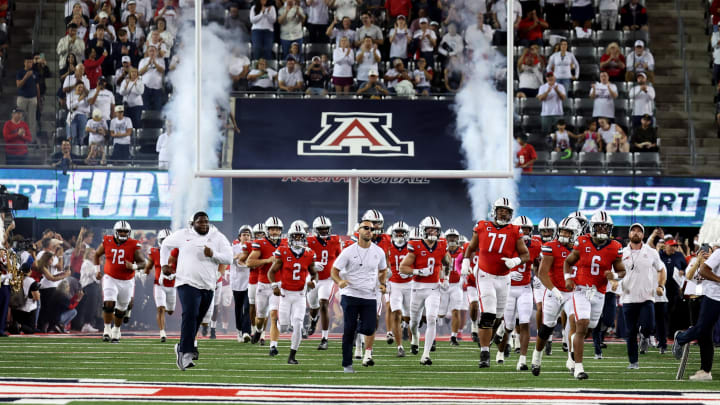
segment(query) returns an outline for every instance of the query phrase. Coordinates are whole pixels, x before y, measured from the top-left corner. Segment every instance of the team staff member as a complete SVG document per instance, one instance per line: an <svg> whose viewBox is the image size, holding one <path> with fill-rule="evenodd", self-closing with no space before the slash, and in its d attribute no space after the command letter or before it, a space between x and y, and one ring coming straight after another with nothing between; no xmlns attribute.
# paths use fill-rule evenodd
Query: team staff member
<svg viewBox="0 0 720 405"><path fill-rule="evenodd" d="M194 349L194 340L201 322L212 302L213 295L216 285L218 265L230 265L233 257L231 245L225 236L215 228L210 226L208 215L204 211L199 211L194 214L190 227L175 232L165 239L160 249L160 260L164 274L171 275L171 270L168 264L170 253L173 248L179 249L175 283L179 299L183 309L182 314L180 343L175 346L177 367L181 370L194 366L192 359Z"/></svg>
<svg viewBox="0 0 720 405"><path fill-rule="evenodd" d="M344 331L342 343L342 352L343 356L342 365L345 373L354 373L352 355L356 331L364 335L370 335L374 333L376 328L376 299L378 290L385 293L385 282L387 270L387 264L385 252L378 246L372 243L373 233L373 223L369 221L362 221L359 225L357 242L342 251L336 260L331 271L331 277L340 289L344 321Z"/></svg>
<svg viewBox="0 0 720 405"><path fill-rule="evenodd" d="M623 292L621 297L622 307L628 333L626 338L629 363L628 369L639 369L637 335L642 325L641 353L647 350L649 338L655 328L654 321L654 304L655 298L663 295L665 281L665 267L656 250L643 243L644 233L644 226L639 223L633 223L630 228L629 234L630 242L623 250L622 260L627 271L625 276L621 283Z"/></svg>

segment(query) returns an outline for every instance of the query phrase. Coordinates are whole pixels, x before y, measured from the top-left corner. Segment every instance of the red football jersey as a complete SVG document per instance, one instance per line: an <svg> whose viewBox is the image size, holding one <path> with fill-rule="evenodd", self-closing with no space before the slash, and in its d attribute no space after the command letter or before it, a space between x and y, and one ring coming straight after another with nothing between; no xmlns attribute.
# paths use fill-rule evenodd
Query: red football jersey
<svg viewBox="0 0 720 405"><path fill-rule="evenodd" d="M560 290L566 292L571 292L565 287L564 270L564 263L571 251L557 240L553 240L544 244L541 250L543 256L553 256L553 263L549 271L549 276L554 287L556 287Z"/></svg>
<svg viewBox="0 0 720 405"><path fill-rule="evenodd" d="M276 245L266 237L265 238L256 240L252 243L252 251L260 251L260 255L259 259L265 259L270 258L278 247L287 246L287 239L280 239ZM267 274L273 263L269 263L258 267L258 282L267 284L271 282L267 279Z"/></svg>
<svg viewBox="0 0 720 405"><path fill-rule="evenodd" d="M153 247L150 252L150 258L153 262L155 272L154 277L154 284L159 286L159 278L162 271L160 263L160 252L159 248ZM163 279L163 286L168 287L174 287L175 282L174 278L173 280ZM173 249L171 253L178 249Z"/></svg>
<svg viewBox="0 0 720 405"><path fill-rule="evenodd" d="M318 279L322 280L330 278L331 270L335 260L341 251L341 243L339 237L336 235L332 235L327 239L323 239L316 236L309 236L307 239L308 247L313 250L319 262L323 264L324 270L318 273Z"/></svg>
<svg viewBox="0 0 720 405"><path fill-rule="evenodd" d="M379 238L373 240L372 242L379 246L383 251L387 253L389 251L392 244L392 239L390 235L386 234L381 234Z"/></svg>
<svg viewBox="0 0 720 405"><path fill-rule="evenodd" d="M520 286L527 285L531 282L532 274L532 265L540 255L542 246L542 244L538 239L531 238L529 243L525 243L528 248L530 257L529 261L514 268L510 271L517 271L523 274L523 279L520 281L511 280L511 285L514 286L518 285Z"/></svg>
<svg viewBox="0 0 720 405"><path fill-rule="evenodd" d="M442 270L442 260L448 251L445 239L439 239L431 249L423 240L414 240L408 242L408 252L415 254L415 260L413 265L413 269L420 269L429 267L433 267L433 273L429 276L413 276L414 282L427 283L439 283Z"/></svg>
<svg viewBox="0 0 720 405"><path fill-rule="evenodd" d="M454 265L450 268L449 283L458 283L461 277L459 272L456 270ZM464 247L458 247L454 252L448 251L450 253L452 260L454 264L458 257L462 258L464 254Z"/></svg>
<svg viewBox="0 0 720 405"><path fill-rule="evenodd" d="M258 278L259 268L252 268L249 272L249 284L257 284L258 280ZM252 249L252 241L249 241L244 243L242 250L244 252L248 252L248 256ZM233 243L242 243L237 240Z"/></svg>
<svg viewBox="0 0 720 405"><path fill-rule="evenodd" d="M411 274L402 274L399 269L400 264L407 254L408 252L408 244L399 247L392 242L388 254L388 263L391 271L391 275L388 281L396 283L406 283L412 281L413 277Z"/></svg>
<svg viewBox="0 0 720 405"><path fill-rule="evenodd" d="M293 252L288 246L281 246L272 254L276 257L282 260L282 266L279 272L276 274L275 281L281 282L282 289L293 291L302 291L305 286L309 268L314 262L316 257L314 252L310 249L304 249L302 253L298 255Z"/></svg>
<svg viewBox="0 0 720 405"><path fill-rule="evenodd" d="M515 225L509 224L498 228L492 221L479 221L474 230L478 238L478 246L477 250L479 258L478 263L478 268L492 275L507 275L510 271L505 265L501 258L505 257L510 258L517 257L516 246L517 240L522 239L523 233L520 227Z"/></svg>
<svg viewBox="0 0 720 405"><path fill-rule="evenodd" d="M578 270L575 279L576 285L592 286L596 286L599 292L605 293L608 280L604 272L612 270L613 264L618 258L622 258L622 246L618 241L612 240L604 245L599 247L594 244L590 236L582 235L576 241L574 247L580 254L580 258L576 265Z"/></svg>
<svg viewBox="0 0 720 405"><path fill-rule="evenodd" d="M104 273L118 280L129 280L134 277L135 271L126 268L126 262L133 263L136 250L141 250L141 244L135 239L129 238L121 244L117 244L113 235L105 235L103 238L103 243L105 258Z"/></svg>
<svg viewBox="0 0 720 405"><path fill-rule="evenodd" d="M357 242L354 239L350 238L351 239L346 239L342 241L342 249L344 249L352 245Z"/></svg>

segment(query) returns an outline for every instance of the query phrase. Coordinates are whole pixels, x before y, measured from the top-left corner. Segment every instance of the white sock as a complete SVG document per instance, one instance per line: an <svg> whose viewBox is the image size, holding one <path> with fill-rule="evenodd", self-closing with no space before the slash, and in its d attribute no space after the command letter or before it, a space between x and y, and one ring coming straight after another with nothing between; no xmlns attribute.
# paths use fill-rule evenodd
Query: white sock
<svg viewBox="0 0 720 405"><path fill-rule="evenodd" d="M166 333L164 329L162 330L160 330L160 336L162 337L166 337Z"/></svg>
<svg viewBox="0 0 720 405"><path fill-rule="evenodd" d="M271 341L270 343L270 347L277 347L277 343L279 342L276 341Z"/></svg>
<svg viewBox="0 0 720 405"><path fill-rule="evenodd" d="M575 334L571 335L568 340L569 349L568 353L574 353L574 344Z"/></svg>
<svg viewBox="0 0 720 405"><path fill-rule="evenodd" d="M575 363L574 372L575 375L577 376L579 373L584 372L583 364L581 363Z"/></svg>
<svg viewBox="0 0 720 405"><path fill-rule="evenodd" d="M520 355L519 358L518 363L521 364L526 364L526 355Z"/></svg>
<svg viewBox="0 0 720 405"><path fill-rule="evenodd" d="M112 326L112 324L111 323L107 323L105 324L104 325L104 334L110 334Z"/></svg>
<svg viewBox="0 0 720 405"><path fill-rule="evenodd" d="M532 364L539 366L541 365L543 354L544 351L542 351L534 350L533 353Z"/></svg>
<svg viewBox="0 0 720 405"><path fill-rule="evenodd" d="M197 348L198 346L198 342L196 338L194 341L194 347Z"/></svg>
<svg viewBox="0 0 720 405"><path fill-rule="evenodd" d="M261 340L265 340L266 334L265 335L265 330L263 330L261 334L260 340L261 338Z"/></svg>
<svg viewBox="0 0 720 405"><path fill-rule="evenodd" d="M437 320L430 317L428 317L426 329L425 334L425 339L423 351L423 357L429 357L430 355L431 348L435 339L436 335L436 328Z"/></svg>
<svg viewBox="0 0 720 405"><path fill-rule="evenodd" d="M503 337L505 333L505 324L504 320L502 320L500 326L497 328L496 335L500 337Z"/></svg>
<svg viewBox="0 0 720 405"><path fill-rule="evenodd" d="M414 345L419 346L419 332L417 328L416 327L413 331L411 328L411 344Z"/></svg>
<svg viewBox="0 0 720 405"><path fill-rule="evenodd" d="M368 357L372 357L372 349L366 349L365 352L365 356Z"/></svg>
<svg viewBox="0 0 720 405"><path fill-rule="evenodd" d="M329 334L329 330L322 330L322 338L324 339L328 339Z"/></svg>
<svg viewBox="0 0 720 405"><path fill-rule="evenodd" d="M451 332L451 337L457 337L457 332Z"/></svg>
<svg viewBox="0 0 720 405"><path fill-rule="evenodd" d="M481 352L489 352L489 346L482 346L481 348Z"/></svg>
<svg viewBox="0 0 720 405"><path fill-rule="evenodd" d="M398 345L397 348L398 350L403 349L404 351L404 348L402 344Z"/></svg>
<svg viewBox="0 0 720 405"><path fill-rule="evenodd" d="M215 327L216 329L217 321L212 321L211 319L210 323L210 327L214 329Z"/></svg>
<svg viewBox="0 0 720 405"><path fill-rule="evenodd" d="M257 330L256 326L255 325L251 325L251 335L254 335Z"/></svg>
<svg viewBox="0 0 720 405"><path fill-rule="evenodd" d="M364 340L364 335L363 335L359 333L356 336L355 344L356 350L361 350L362 348L362 344Z"/></svg>

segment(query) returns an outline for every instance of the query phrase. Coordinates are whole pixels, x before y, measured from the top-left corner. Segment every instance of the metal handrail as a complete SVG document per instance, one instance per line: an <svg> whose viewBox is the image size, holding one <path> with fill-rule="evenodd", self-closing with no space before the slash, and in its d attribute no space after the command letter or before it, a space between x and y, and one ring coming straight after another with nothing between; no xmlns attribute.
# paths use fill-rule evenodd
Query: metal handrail
<svg viewBox="0 0 720 405"><path fill-rule="evenodd" d="M687 66L684 22L681 13L679 2L679 0L675 0L675 8L677 16L679 42L680 46L679 55L682 62L684 87L684 109L687 115L688 137L688 143L690 154L690 164L694 172L696 169L697 162L696 155L696 137L694 125L694 121L692 117L692 93L690 87L690 81Z"/></svg>

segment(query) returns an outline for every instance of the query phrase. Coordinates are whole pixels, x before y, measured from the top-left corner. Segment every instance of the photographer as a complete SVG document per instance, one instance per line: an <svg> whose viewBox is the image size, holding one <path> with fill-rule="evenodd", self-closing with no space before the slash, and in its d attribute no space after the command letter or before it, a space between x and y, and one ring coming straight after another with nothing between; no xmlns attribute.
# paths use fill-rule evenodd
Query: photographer
<svg viewBox="0 0 720 405"><path fill-rule="evenodd" d="M311 95L323 95L327 94L326 86L329 78L329 73L322 64L320 56L313 56L311 61L308 65L305 74L307 82L307 87L306 94Z"/></svg>

